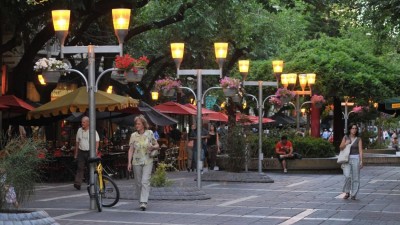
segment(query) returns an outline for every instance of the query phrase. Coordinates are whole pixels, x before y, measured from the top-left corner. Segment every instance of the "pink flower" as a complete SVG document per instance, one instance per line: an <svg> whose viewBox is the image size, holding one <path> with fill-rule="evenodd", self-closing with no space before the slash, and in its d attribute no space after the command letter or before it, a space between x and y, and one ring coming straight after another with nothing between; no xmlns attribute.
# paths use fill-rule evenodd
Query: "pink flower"
<svg viewBox="0 0 400 225"><path fill-rule="evenodd" d="M155 88L157 91L166 90L176 89L180 87L181 86L181 82L178 80L174 80L170 78L166 77L168 78L157 80L155 83Z"/></svg>
<svg viewBox="0 0 400 225"><path fill-rule="evenodd" d="M279 98L290 98L290 99L294 97L295 97L295 93L285 88L278 88L277 92L274 94Z"/></svg>
<svg viewBox="0 0 400 225"><path fill-rule="evenodd" d="M269 103L270 103L277 107L278 108L282 107L282 101L277 97L272 97L269 99Z"/></svg>
<svg viewBox="0 0 400 225"><path fill-rule="evenodd" d="M220 80L220 85L222 88L226 88L239 89L240 85L240 80L235 78L231 78L227 76L225 77L224 78Z"/></svg>
<svg viewBox="0 0 400 225"><path fill-rule="evenodd" d="M363 107L361 106L358 106L354 107L352 111L355 113L362 113L363 111Z"/></svg>
<svg viewBox="0 0 400 225"><path fill-rule="evenodd" d="M313 95L311 98L311 102L315 104L316 103L320 103L322 104L326 102L323 96L321 95Z"/></svg>

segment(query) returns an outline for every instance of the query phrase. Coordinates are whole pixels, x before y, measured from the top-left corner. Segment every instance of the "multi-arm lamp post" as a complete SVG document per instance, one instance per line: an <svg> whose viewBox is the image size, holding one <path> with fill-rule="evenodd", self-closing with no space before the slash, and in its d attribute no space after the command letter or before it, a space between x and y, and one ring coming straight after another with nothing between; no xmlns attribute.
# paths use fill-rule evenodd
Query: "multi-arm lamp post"
<svg viewBox="0 0 400 225"><path fill-rule="evenodd" d="M63 46L68 33L70 16L70 10L52 10L52 16L54 29L61 46L61 58L63 58L65 54L82 54L87 53L88 57L88 79L79 71L71 69L67 70L78 73L82 77L84 78L88 91L89 105L89 116L90 120L89 131L89 139L90 157L96 157L95 130L96 124L95 101L95 92L97 92L98 84L101 77L108 72L118 70L114 68L108 69L101 73L97 79L95 77L95 53L118 53L122 56L123 48L123 43L128 31L131 10L121 8L117 9L112 9L112 13L114 29L120 45L104 46L96 46L92 45L84 46ZM90 183L94 183L94 175L95 165L90 165ZM90 209L95 209L95 201L91 196L90 205ZM94 193L94 189L92 185L89 193Z"/></svg>
<svg viewBox="0 0 400 225"><path fill-rule="evenodd" d="M262 162L263 158L262 147L262 118L265 101L270 98L275 96L276 95L272 95L268 96L263 100L262 90L263 86L268 86L277 87L278 82L267 81L245 81L249 71L249 61L247 60L240 60L239 63L239 70L243 78L243 83L242 81L243 86L258 86L259 88L259 93L258 100L254 95L246 94L246 95L251 97L256 101L257 107L259 111L258 113L259 117L259 126L258 130L259 134L258 163L258 172L262 174ZM278 78L280 73L282 72L283 65L283 61L273 61L273 68L274 72Z"/></svg>
<svg viewBox="0 0 400 225"><path fill-rule="evenodd" d="M196 136L197 142L196 149L197 147L197 184L198 188L201 188L201 170L200 166L202 135L201 137L202 129L202 100L207 91L211 89L215 89L217 87L213 87L207 90L203 96L202 89L202 75L218 75L222 78L222 70L223 64L226 58L228 49L228 43L214 43L215 50L216 60L219 66L219 70L213 69L180 69L180 66L183 59L184 51L184 43L171 43L171 49L172 57L175 62L177 70L177 77L179 78L180 75L191 75L196 76L197 80L197 94L194 95L197 107L197 132ZM192 89L185 87L181 88L188 89ZM192 91L193 95L195 93Z"/></svg>
<svg viewBox="0 0 400 225"><path fill-rule="evenodd" d="M314 83L315 85L315 80L316 74L312 73L304 74L299 74L291 73L289 74L282 74L281 77L281 81L282 85L286 88L290 85L294 88L295 88L297 81L297 76L302 90L300 91L293 91L296 95L296 104L295 108L296 112L296 130L299 131L300 127L300 109L301 111L299 95L311 95L311 88ZM305 91L305 89L308 84L309 90L310 91Z"/></svg>

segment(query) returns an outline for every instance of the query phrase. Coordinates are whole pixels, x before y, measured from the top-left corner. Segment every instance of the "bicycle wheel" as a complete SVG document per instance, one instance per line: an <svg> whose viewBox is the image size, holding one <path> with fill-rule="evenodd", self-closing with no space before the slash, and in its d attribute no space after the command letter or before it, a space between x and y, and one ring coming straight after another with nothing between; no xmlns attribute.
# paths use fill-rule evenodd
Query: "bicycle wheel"
<svg viewBox="0 0 400 225"><path fill-rule="evenodd" d="M119 189L116 184L109 176L105 175L103 175L103 189L101 193L102 201L102 206L107 207L111 207L118 203L120 197L120 193Z"/></svg>
<svg viewBox="0 0 400 225"><path fill-rule="evenodd" d="M97 207L99 212L103 211L102 210L102 197L99 187L100 189L99 182L97 174L95 174L94 179L94 195Z"/></svg>

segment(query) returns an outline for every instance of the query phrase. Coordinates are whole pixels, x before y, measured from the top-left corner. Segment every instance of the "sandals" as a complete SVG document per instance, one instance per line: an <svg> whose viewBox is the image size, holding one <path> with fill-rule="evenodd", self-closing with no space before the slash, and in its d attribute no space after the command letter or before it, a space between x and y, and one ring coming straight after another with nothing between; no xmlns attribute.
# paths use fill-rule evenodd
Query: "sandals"
<svg viewBox="0 0 400 225"><path fill-rule="evenodd" d="M350 193L346 193L344 197L342 198L344 199L348 199L350 197ZM353 198L353 197L352 196L352 198Z"/></svg>

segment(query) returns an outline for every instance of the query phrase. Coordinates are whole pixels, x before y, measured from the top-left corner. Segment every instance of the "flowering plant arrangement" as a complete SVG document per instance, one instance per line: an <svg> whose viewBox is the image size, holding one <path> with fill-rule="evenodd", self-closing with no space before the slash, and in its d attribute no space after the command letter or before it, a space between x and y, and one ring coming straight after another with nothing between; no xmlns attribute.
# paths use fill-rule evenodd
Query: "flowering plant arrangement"
<svg viewBox="0 0 400 225"><path fill-rule="evenodd" d="M311 102L315 104L319 103L322 104L326 102L323 96L321 95L313 95L311 98Z"/></svg>
<svg viewBox="0 0 400 225"><path fill-rule="evenodd" d="M357 106L355 107L351 110L355 113L362 113L363 111L363 107L361 106Z"/></svg>
<svg viewBox="0 0 400 225"><path fill-rule="evenodd" d="M63 70L69 69L69 68L68 64L60 60L56 60L55 58L41 58L35 63L34 67L34 71L39 72L44 71Z"/></svg>
<svg viewBox="0 0 400 225"><path fill-rule="evenodd" d="M220 80L220 85L222 88L226 88L239 89L240 85L240 80L235 78L231 78L226 76L225 78L224 76L224 78Z"/></svg>
<svg viewBox="0 0 400 225"><path fill-rule="evenodd" d="M164 78L166 79L162 79L155 81L155 88L157 91L166 90L176 89L181 86L181 82L179 80L175 80L170 78Z"/></svg>
<svg viewBox="0 0 400 225"><path fill-rule="evenodd" d="M277 97L272 97L269 99L269 103L273 104L274 106L278 108L282 107L282 101Z"/></svg>
<svg viewBox="0 0 400 225"><path fill-rule="evenodd" d="M137 68L135 67L146 67L150 61L149 60L146 56L142 56L137 59L128 54L126 54L122 56L116 56L115 61L115 67L122 70L127 71L131 70L135 72L137 72Z"/></svg>
<svg viewBox="0 0 400 225"><path fill-rule="evenodd" d="M291 99L291 98L295 97L295 93L285 88L278 88L277 92L274 94L279 98L287 98Z"/></svg>

